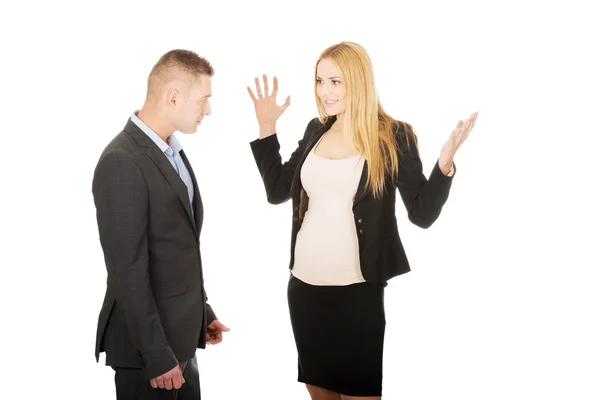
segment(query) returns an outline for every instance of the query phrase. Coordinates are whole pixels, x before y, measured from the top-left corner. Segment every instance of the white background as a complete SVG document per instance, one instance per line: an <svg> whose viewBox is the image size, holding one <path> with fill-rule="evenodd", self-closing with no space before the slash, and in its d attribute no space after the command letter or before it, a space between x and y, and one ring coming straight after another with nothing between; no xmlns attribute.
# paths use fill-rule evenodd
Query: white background
<svg viewBox="0 0 600 400"><path fill-rule="evenodd" d="M217 0L188 2L3 2L0 12L2 165L1 226L1 398L41 399L54 394L65 399L114 399L113 372L93 358L97 318L104 294L106 274L98 238L91 189L92 174L100 152L144 99L147 74L160 55L173 48L189 48L208 58L214 65L212 112L194 136L179 136L198 176L206 211L201 243L209 301L230 330L223 343L198 352L203 399L308 399L304 386L296 382L296 356L286 302L292 203L269 206L248 143L259 135L253 107L245 87L263 72L280 78L280 103L290 94L292 103L277 125L285 160L316 113L312 91L314 62L323 49L344 39L361 43L371 54L381 101L390 115L413 124L419 137L425 172L428 177L442 146L458 121L479 110L477 125L456 156L457 172L449 199L438 221L426 231L409 224L401 201L397 209L400 230L413 271L392 280L386 290L387 327L384 360L384 399L600 399L600 361L598 223L598 125L599 105L598 16L592 1L414 2L347 1L299 2L253 1L236 4Z"/></svg>

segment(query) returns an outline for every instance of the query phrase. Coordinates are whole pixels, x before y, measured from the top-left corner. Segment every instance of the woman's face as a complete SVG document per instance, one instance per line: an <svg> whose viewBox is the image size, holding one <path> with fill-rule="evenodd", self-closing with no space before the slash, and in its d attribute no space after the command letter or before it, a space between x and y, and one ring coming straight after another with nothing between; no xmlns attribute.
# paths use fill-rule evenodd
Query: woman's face
<svg viewBox="0 0 600 400"><path fill-rule="evenodd" d="M338 117L346 110L346 87L342 79L339 71L333 62L329 59L323 59L317 64L316 88L316 92L324 107L326 114L330 116L337 115Z"/></svg>

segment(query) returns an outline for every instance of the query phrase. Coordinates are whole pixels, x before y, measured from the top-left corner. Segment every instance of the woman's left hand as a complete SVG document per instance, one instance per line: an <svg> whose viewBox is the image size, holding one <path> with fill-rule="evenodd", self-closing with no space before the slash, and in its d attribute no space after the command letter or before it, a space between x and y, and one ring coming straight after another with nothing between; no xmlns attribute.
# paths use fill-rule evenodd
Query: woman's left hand
<svg viewBox="0 0 600 400"><path fill-rule="evenodd" d="M442 148L439 160L439 166L443 173L448 176L452 170L454 157L459 148L466 139L473 128L477 119L478 112L474 112L468 119L459 121L456 127L452 132L450 137Z"/></svg>

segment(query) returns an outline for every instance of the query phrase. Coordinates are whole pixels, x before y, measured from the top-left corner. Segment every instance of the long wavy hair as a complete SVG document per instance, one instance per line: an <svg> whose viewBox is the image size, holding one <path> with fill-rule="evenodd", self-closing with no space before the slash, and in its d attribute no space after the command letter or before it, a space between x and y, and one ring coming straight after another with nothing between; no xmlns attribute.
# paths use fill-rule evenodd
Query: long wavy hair
<svg viewBox="0 0 600 400"><path fill-rule="evenodd" d="M325 108L317 93L317 87L316 80L318 63L324 59L330 59L336 66L346 87L346 107L344 115L344 135L350 138L354 146L358 151L368 162L368 176L366 184L368 188L377 199L382 196L385 185L386 175L393 178L397 176L399 165L398 154L400 147L396 140L395 132L399 130L404 133L407 146L410 146L411 139L416 147L417 139L411 125L404 122L398 121L385 112L381 104L376 90L372 62L366 50L361 46L352 42L342 42L326 48L320 55L315 65L315 83L314 92L320 120L324 125L331 116L326 115Z"/></svg>

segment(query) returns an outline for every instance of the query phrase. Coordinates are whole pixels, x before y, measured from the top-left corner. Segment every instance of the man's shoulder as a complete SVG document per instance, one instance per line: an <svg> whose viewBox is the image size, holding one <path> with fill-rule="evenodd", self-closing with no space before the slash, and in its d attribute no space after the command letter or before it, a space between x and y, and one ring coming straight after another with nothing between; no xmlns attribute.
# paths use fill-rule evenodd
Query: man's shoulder
<svg viewBox="0 0 600 400"><path fill-rule="evenodd" d="M127 131L123 129L111 139L101 152L97 161L96 170L111 169L115 168L117 163L120 168L124 167L128 169L140 165L143 152L140 147Z"/></svg>
<svg viewBox="0 0 600 400"><path fill-rule="evenodd" d="M135 159L141 153L139 145L127 130L124 129L111 138L101 153L99 161L108 156L127 156Z"/></svg>

